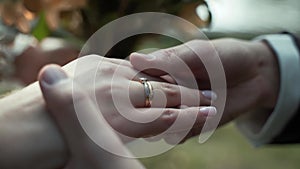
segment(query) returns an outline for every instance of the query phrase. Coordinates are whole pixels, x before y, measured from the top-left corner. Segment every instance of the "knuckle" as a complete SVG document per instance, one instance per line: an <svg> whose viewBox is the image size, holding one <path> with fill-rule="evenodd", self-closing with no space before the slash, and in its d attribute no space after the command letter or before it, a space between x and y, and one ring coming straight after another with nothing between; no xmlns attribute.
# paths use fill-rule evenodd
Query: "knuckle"
<svg viewBox="0 0 300 169"><path fill-rule="evenodd" d="M167 60L165 61L171 61L175 58L173 57L178 57L178 50L177 52L176 48L170 48L168 49L164 49L162 50L162 54L164 58L165 59Z"/></svg>
<svg viewBox="0 0 300 169"><path fill-rule="evenodd" d="M116 67L111 64L104 66L101 67L101 72L105 74L112 74L116 71Z"/></svg>
<svg viewBox="0 0 300 169"><path fill-rule="evenodd" d="M165 94L168 98L171 97L180 97L180 92L178 87L174 85L166 83L162 83L161 86L162 89Z"/></svg>
<svg viewBox="0 0 300 169"><path fill-rule="evenodd" d="M166 109L163 111L163 115L166 116L171 116L174 112L174 111L170 109Z"/></svg>
<svg viewBox="0 0 300 169"><path fill-rule="evenodd" d="M104 82L104 83L99 84L99 86L96 86L96 89L100 90L100 92L110 91L112 88L112 83L108 82Z"/></svg>
<svg viewBox="0 0 300 169"><path fill-rule="evenodd" d="M175 110L167 109L165 109L162 114L163 119L162 117L162 119L164 123L168 126L171 125L175 122L176 118L176 114Z"/></svg>
<svg viewBox="0 0 300 169"><path fill-rule="evenodd" d="M111 96L112 92L112 84L108 83L104 83L106 84L101 84L101 86L97 87L96 88L96 92L100 94L105 97Z"/></svg>
<svg viewBox="0 0 300 169"><path fill-rule="evenodd" d="M122 85L114 83L106 82L105 83L99 84L96 88L95 92L97 96L98 97L105 100L109 100L110 99L114 96L115 96L119 97L121 92L124 95L126 95L128 91L124 90L124 87Z"/></svg>

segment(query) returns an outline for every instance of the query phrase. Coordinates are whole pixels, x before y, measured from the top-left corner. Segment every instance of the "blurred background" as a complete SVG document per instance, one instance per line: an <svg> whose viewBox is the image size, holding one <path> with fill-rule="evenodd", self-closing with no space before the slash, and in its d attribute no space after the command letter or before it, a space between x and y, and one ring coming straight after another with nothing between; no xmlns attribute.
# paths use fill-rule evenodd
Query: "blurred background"
<svg viewBox="0 0 300 169"><path fill-rule="evenodd" d="M133 0L112 0L108 1L100 0L0 0L0 94L4 95L8 92L25 86L35 81L38 72L42 66L51 63L63 65L73 60L77 57L84 42L96 31L104 25L120 17L137 12L163 12L176 15L188 20L205 32L209 39L225 37L234 37L244 39L250 39L261 34L278 33L286 30L300 36L300 0L294 0L165 0L153 0L149 1ZM201 168L208 169L258 169L262 168L283 169L295 169L300 168L300 145L270 146L256 148L252 147L238 131L233 124L229 124L216 132L211 139L204 144L199 144L196 138L176 147L170 151L157 157L142 159L143 163L149 168L178 169L197 169ZM125 58L132 52L148 48L166 48L180 43L172 38L151 34L146 34L128 38L119 43L110 50L106 57Z"/></svg>
<svg viewBox="0 0 300 169"><path fill-rule="evenodd" d="M267 146L256 148L251 145L246 138L241 135L235 125L232 123L217 130L208 141L203 144L198 144L198 138L192 139L181 145L177 146L171 150L161 155L154 157L141 160L147 168L152 169L225 169L300 169L300 145Z"/></svg>
<svg viewBox="0 0 300 169"><path fill-rule="evenodd" d="M0 0L0 79L17 82L21 85L26 85L35 81L38 70L44 65L48 63L56 63L62 65L67 63L77 57L79 51L84 43L93 33L106 24L118 18L129 14L141 12L163 12L179 16L189 21L198 27L211 39L223 37L234 37L244 39L250 39L261 34L276 33L286 31L300 35L300 24L299 20L300 12L300 1L296 0L180 0L154 0L150 1L130 0L110 0L109 2L101 0ZM130 54L131 52L147 48L162 48L172 46L180 43L172 39L158 35L148 34L131 37L124 40L115 46L111 50L106 57L124 58ZM183 29L189 29L182 25L177 25Z"/></svg>

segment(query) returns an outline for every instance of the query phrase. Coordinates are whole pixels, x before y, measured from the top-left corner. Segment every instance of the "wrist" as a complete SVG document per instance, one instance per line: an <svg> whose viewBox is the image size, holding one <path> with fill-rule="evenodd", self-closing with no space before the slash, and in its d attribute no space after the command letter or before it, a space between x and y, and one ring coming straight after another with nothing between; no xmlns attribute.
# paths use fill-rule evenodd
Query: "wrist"
<svg viewBox="0 0 300 169"><path fill-rule="evenodd" d="M275 54L271 49L266 42L262 41L255 41L257 42L252 42L252 50L256 56L257 63L258 67L258 75L261 80L261 83L257 85L259 92L260 90L260 95L257 106L261 108L272 109L275 107L279 93L280 81L279 68L277 59Z"/></svg>
<svg viewBox="0 0 300 169"><path fill-rule="evenodd" d="M51 118L47 113L44 104L39 87L36 83L0 100L0 105L1 109L0 114L0 135L2 139L0 139L0 149L3 150L0 154L0 166L8 166L6 168L19 168L25 166L32 168L51 166L56 167L61 166L65 162L67 157L66 148L62 139L56 127ZM34 160L39 158L39 162Z"/></svg>

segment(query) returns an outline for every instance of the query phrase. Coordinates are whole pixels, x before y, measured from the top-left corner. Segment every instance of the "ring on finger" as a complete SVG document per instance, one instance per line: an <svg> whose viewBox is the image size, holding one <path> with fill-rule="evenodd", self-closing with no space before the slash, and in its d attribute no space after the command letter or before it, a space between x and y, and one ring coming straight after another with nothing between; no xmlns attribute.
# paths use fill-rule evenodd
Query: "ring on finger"
<svg viewBox="0 0 300 169"><path fill-rule="evenodd" d="M148 78L139 78L139 82L144 86L145 100L145 107L151 107L153 96L153 88L151 84L147 79Z"/></svg>

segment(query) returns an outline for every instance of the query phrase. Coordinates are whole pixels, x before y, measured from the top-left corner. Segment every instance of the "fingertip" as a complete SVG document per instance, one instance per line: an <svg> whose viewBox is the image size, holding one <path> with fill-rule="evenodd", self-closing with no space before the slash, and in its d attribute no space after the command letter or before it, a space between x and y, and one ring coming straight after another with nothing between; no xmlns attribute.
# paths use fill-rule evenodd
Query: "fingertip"
<svg viewBox="0 0 300 169"><path fill-rule="evenodd" d="M217 94L214 92L209 90L205 90L201 92L204 97L209 100L213 101L217 100Z"/></svg>
<svg viewBox="0 0 300 169"><path fill-rule="evenodd" d="M139 57L139 53L135 52L131 53L129 57L130 57L131 60L131 57Z"/></svg>
<svg viewBox="0 0 300 169"><path fill-rule="evenodd" d="M149 55L137 53L133 53L129 56L130 58L130 62L134 68L147 74L151 76L163 76L168 74L166 73L168 72L164 71L163 64L162 62L156 61L149 59L146 58L149 57L154 56L150 54Z"/></svg>
<svg viewBox="0 0 300 169"><path fill-rule="evenodd" d="M146 54L138 53L139 52L134 52L130 54L130 58L137 58L135 57L140 58L144 58Z"/></svg>
<svg viewBox="0 0 300 169"><path fill-rule="evenodd" d="M141 68L139 67L140 63L143 63L144 62L144 58L143 57L140 53L134 52L135 53L131 53L129 57L130 63L137 69Z"/></svg>
<svg viewBox="0 0 300 169"><path fill-rule="evenodd" d="M59 65L53 64L50 64L43 66L40 70L38 74L38 80L40 80L41 76L43 76L47 68L48 70L48 68L53 66L56 67L61 67Z"/></svg>
<svg viewBox="0 0 300 169"><path fill-rule="evenodd" d="M60 66L53 64L50 65L47 65L43 67L39 73L38 78L41 90L45 100L47 100L48 96L50 92L48 91L52 88L50 87L68 78L67 74L62 69Z"/></svg>
<svg viewBox="0 0 300 169"><path fill-rule="evenodd" d="M132 61L132 59L135 59L133 58L138 57L138 53L136 52L134 52L129 55L129 60Z"/></svg>
<svg viewBox="0 0 300 169"><path fill-rule="evenodd" d="M58 65L54 64L50 64L43 67L40 71L38 75L38 78L39 82L43 82L49 85L55 85L53 84L57 83L62 80L67 78L68 77L64 70Z"/></svg>
<svg viewBox="0 0 300 169"><path fill-rule="evenodd" d="M201 113L203 115L207 116L211 116L212 117L217 115L217 111L216 107L210 106L206 106L208 107L200 107L199 109L199 113Z"/></svg>

